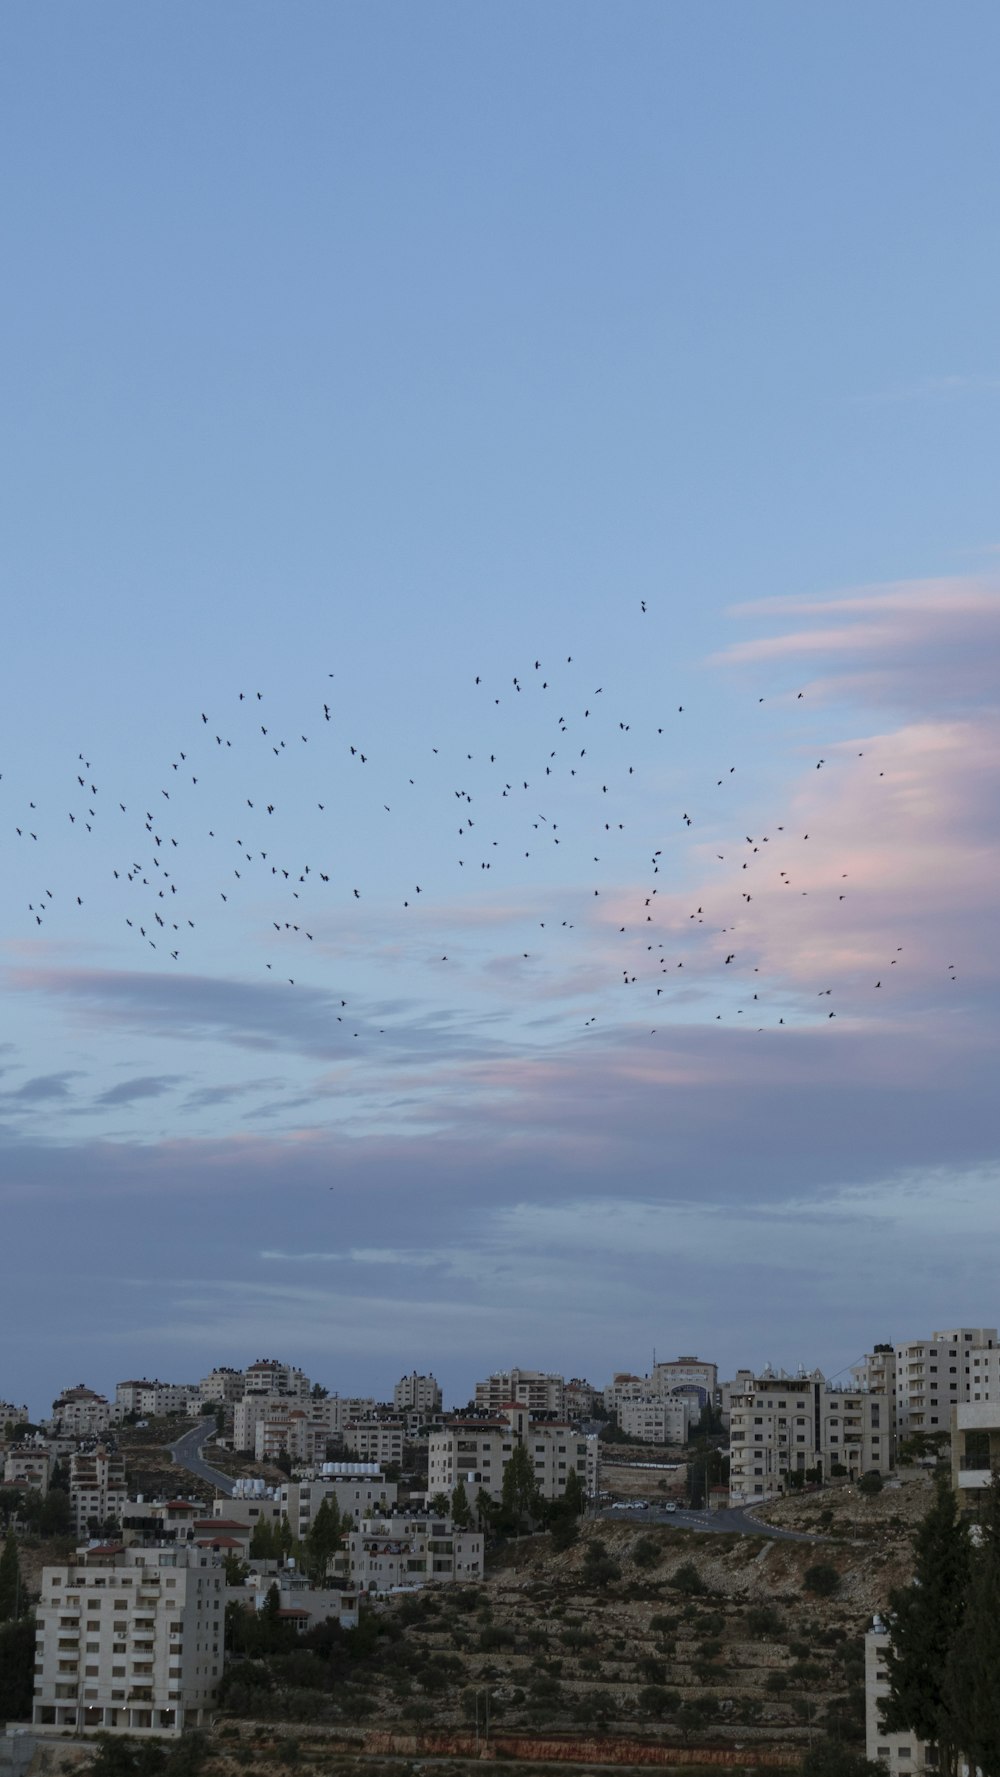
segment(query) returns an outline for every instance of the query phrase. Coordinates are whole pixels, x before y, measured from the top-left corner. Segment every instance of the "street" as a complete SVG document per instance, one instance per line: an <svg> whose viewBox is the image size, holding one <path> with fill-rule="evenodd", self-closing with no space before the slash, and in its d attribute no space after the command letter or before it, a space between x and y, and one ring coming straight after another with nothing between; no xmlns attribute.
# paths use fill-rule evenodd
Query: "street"
<svg viewBox="0 0 1000 1777"><path fill-rule="evenodd" d="M705 1534L724 1533L814 1543L825 1539L806 1533L780 1529L757 1520L747 1511L727 1508L711 1511L679 1507L671 1513L656 1505L645 1508L631 1507L625 1510L603 1509L596 1515L610 1523L627 1523L639 1527L644 1525L671 1526Z"/></svg>
<svg viewBox="0 0 1000 1777"><path fill-rule="evenodd" d="M212 1467L202 1459L200 1452L206 1441L216 1433L215 1417L207 1417L197 1424L170 1447L172 1459L175 1463L227 1496L233 1495L234 1483L230 1478Z"/></svg>

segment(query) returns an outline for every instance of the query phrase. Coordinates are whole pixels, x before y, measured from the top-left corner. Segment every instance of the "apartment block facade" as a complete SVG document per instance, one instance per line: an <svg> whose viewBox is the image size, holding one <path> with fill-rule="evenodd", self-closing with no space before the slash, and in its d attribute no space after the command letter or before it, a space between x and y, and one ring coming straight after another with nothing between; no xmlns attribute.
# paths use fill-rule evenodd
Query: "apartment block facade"
<svg viewBox="0 0 1000 1777"><path fill-rule="evenodd" d="M854 1389L835 1389L817 1371L807 1375L765 1374L755 1378L744 1394L732 1397L730 1408L730 1503L734 1506L759 1503L786 1490L789 1474L819 1469L824 1480L829 1478L835 1468L854 1479L871 1470L888 1473L892 1467L891 1410L889 1398Z"/></svg>
<svg viewBox="0 0 1000 1777"><path fill-rule="evenodd" d="M181 1547L80 1549L73 1562L43 1569L37 1624L33 1724L60 1729L169 1735L207 1723L212 1698L222 1672L224 1631L224 1573L218 1556Z"/></svg>
<svg viewBox="0 0 1000 1777"><path fill-rule="evenodd" d="M110 1520L120 1521L128 1497L125 1472L124 1457L99 1446L93 1450L75 1453L70 1457L69 1494L75 1536L84 1537L92 1524L103 1525Z"/></svg>
<svg viewBox="0 0 1000 1777"><path fill-rule="evenodd" d="M442 1390L432 1374L420 1375L414 1371L399 1380L394 1387L393 1400L394 1412L401 1414L416 1413L430 1417L442 1410Z"/></svg>
<svg viewBox="0 0 1000 1777"><path fill-rule="evenodd" d="M504 1372L496 1372L477 1384L475 1390L475 1403L478 1410L492 1413L502 1411L510 1402L525 1406L532 1414L547 1414L561 1416L565 1413L565 1380L558 1374L515 1368Z"/></svg>
<svg viewBox="0 0 1000 1777"><path fill-rule="evenodd" d="M403 1586L420 1586L478 1580L483 1576L484 1538L479 1530L458 1530L450 1519L418 1514L369 1520L347 1536L345 1552L333 1559L333 1572L342 1572L359 1592L382 1593Z"/></svg>

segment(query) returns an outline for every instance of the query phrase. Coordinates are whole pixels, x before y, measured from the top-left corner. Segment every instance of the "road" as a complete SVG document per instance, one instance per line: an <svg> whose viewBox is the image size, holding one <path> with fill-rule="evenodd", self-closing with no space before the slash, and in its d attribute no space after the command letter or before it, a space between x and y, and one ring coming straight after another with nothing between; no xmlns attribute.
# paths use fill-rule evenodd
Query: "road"
<svg viewBox="0 0 1000 1777"><path fill-rule="evenodd" d="M711 1511L678 1508L671 1513L660 1507L652 1506L648 1509L602 1510L598 1515L609 1523L626 1523L636 1525L667 1525L696 1532L738 1534L781 1540L816 1543L826 1539L811 1534L781 1529L758 1520L749 1512L729 1508Z"/></svg>
<svg viewBox="0 0 1000 1777"><path fill-rule="evenodd" d="M175 1463L227 1496L231 1496L234 1489L234 1481L211 1466L201 1458L201 1450L206 1441L216 1433L215 1417L206 1417L178 1440L169 1450Z"/></svg>

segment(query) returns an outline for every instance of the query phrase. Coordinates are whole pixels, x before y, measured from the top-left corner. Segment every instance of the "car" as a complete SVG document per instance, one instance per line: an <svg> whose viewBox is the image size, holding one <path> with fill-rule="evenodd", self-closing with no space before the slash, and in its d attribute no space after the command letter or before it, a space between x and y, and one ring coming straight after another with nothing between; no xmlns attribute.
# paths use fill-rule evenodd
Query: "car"
<svg viewBox="0 0 1000 1777"><path fill-rule="evenodd" d="M664 1512L674 1513L678 1510L676 1503L669 1501L664 1503L662 1508Z"/></svg>

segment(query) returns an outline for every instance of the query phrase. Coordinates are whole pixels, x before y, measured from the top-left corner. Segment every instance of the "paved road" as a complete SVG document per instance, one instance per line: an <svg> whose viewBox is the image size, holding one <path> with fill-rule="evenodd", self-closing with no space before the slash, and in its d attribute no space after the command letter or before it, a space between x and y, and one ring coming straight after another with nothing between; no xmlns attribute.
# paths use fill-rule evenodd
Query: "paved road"
<svg viewBox="0 0 1000 1777"><path fill-rule="evenodd" d="M789 1540L812 1543L823 1541L823 1538L804 1533L781 1529L758 1520L751 1513L737 1509L724 1509L708 1511L679 1508L672 1512L665 1511L660 1507L653 1506L648 1509L604 1510L598 1515L610 1523L667 1525L702 1533L733 1533L779 1540Z"/></svg>
<svg viewBox="0 0 1000 1777"><path fill-rule="evenodd" d="M226 1496L231 1496L234 1488L234 1481L211 1466L201 1458L201 1448L209 1438L215 1434L216 1428L214 1417L207 1417L204 1421L197 1424L170 1447L173 1461L192 1474L211 1485Z"/></svg>

